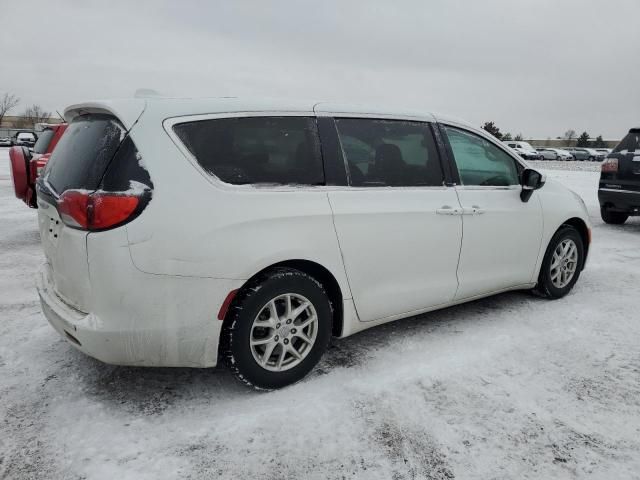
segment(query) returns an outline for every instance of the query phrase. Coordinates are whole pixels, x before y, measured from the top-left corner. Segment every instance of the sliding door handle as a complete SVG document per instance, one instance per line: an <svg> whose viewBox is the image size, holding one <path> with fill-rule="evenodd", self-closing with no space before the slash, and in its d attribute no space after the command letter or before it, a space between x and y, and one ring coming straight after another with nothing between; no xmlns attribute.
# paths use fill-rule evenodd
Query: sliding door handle
<svg viewBox="0 0 640 480"><path fill-rule="evenodd" d="M437 209L436 208L436 213L442 215L462 215L462 209L458 208L451 207L451 206L446 205L442 207Z"/></svg>

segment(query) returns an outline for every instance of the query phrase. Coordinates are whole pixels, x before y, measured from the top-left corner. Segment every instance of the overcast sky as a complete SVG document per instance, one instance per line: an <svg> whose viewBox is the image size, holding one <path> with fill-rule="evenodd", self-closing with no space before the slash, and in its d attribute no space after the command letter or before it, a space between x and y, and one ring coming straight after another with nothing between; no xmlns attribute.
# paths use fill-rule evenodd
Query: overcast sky
<svg viewBox="0 0 640 480"><path fill-rule="evenodd" d="M16 113L35 102L48 109L61 111L66 105L92 99L132 96L137 88L151 88L170 96L212 96L291 97L366 104L388 104L451 114L478 124L493 119L502 130L540 138L561 136L569 128L618 140L630 127L640 126L640 0L561 0L269 1L62 1L0 0L0 94L11 91L23 99Z"/></svg>

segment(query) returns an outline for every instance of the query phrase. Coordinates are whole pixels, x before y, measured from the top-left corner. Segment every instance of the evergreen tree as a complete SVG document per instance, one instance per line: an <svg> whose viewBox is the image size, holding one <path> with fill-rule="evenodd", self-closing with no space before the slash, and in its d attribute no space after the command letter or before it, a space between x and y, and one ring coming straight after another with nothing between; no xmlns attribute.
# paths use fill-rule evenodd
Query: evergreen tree
<svg viewBox="0 0 640 480"><path fill-rule="evenodd" d="M482 128L491 134L498 139L501 140L503 139L503 136L499 129L492 120L491 122L485 122L482 126Z"/></svg>
<svg viewBox="0 0 640 480"><path fill-rule="evenodd" d="M589 145L589 138L590 138L589 134L585 131L578 138L577 143L577 147L588 147Z"/></svg>
<svg viewBox="0 0 640 480"><path fill-rule="evenodd" d="M602 135L598 135L598 136L595 141L593 146L597 148L604 148L607 146L605 141L603 139Z"/></svg>

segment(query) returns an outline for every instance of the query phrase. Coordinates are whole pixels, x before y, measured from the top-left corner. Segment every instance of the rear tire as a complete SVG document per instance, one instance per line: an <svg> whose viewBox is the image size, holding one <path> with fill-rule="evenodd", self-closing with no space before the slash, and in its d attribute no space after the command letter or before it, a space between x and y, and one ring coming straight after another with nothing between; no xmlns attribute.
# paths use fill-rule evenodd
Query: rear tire
<svg viewBox="0 0 640 480"><path fill-rule="evenodd" d="M571 291L579 277L584 264L584 246L581 235L573 226L563 225L554 235L550 241L544 257L539 276L534 292L543 297L551 299L562 298Z"/></svg>
<svg viewBox="0 0 640 480"><path fill-rule="evenodd" d="M630 215L620 212L613 212L609 211L606 207L601 207L601 217L604 222L608 224L619 225L625 223L629 216Z"/></svg>
<svg viewBox="0 0 640 480"><path fill-rule="evenodd" d="M301 271L290 268L275 268L261 275L241 290L234 301L225 321L221 338L221 350L222 360L241 381L260 389L277 389L299 381L311 371L321 358L331 339L333 311L329 297L323 286L316 279Z"/></svg>

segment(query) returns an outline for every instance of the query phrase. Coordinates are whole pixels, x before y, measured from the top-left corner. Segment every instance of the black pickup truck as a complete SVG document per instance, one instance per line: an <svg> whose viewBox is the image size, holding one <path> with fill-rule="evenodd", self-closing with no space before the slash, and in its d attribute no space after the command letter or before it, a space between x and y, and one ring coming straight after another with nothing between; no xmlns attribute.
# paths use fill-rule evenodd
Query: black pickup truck
<svg viewBox="0 0 640 480"><path fill-rule="evenodd" d="M598 195L603 221L610 224L623 224L629 216L640 215L640 128L633 128L607 157L601 167L601 174Z"/></svg>

